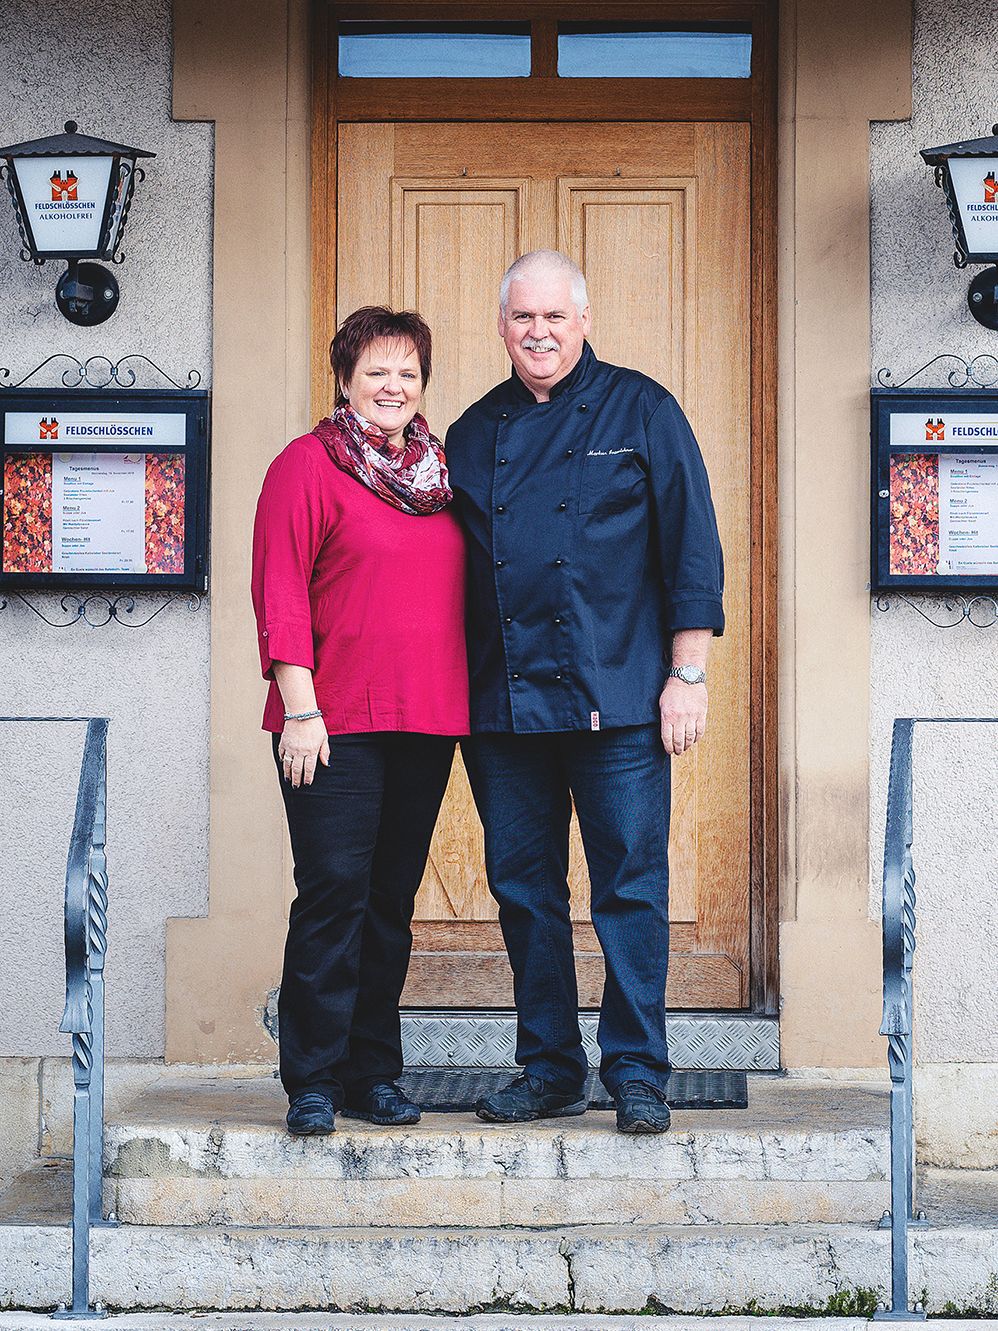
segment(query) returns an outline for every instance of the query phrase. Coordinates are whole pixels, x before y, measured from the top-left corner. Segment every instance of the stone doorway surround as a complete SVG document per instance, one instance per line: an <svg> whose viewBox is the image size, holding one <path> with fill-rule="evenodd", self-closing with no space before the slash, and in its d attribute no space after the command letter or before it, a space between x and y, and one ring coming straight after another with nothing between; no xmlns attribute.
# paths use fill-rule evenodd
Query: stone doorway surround
<svg viewBox="0 0 998 1331"><path fill-rule="evenodd" d="M869 122L911 115L911 13L909 0L887 0L877 8L855 0L831 7L813 0L782 4L779 130L780 723L782 1055L789 1067L879 1066L880 936L867 908L869 601L866 585L867 390L869 383ZM249 594L249 536L263 471L284 443L310 426L309 15L306 0L221 0L213 6L174 0L174 117L215 123L214 374L212 541L210 908L207 918L170 920L167 938L167 1060L211 1064L270 1058L273 1049L262 1020L268 991L278 975L290 888L282 815L259 719L262 696Z"/></svg>

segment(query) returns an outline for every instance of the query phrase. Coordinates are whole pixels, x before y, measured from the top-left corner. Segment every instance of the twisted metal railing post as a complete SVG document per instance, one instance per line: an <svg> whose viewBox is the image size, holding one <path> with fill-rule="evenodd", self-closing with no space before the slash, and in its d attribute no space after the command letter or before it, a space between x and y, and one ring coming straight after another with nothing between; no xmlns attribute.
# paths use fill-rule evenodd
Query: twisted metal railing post
<svg viewBox="0 0 998 1331"><path fill-rule="evenodd" d="M95 1319L106 1315L100 1305L90 1307L90 1225L101 1222L104 1048L104 964L108 901L105 851L107 718L88 719L74 823L67 865L65 926L66 944L66 1004L60 1030L73 1035L73 1131L72 1308L56 1310L55 1318Z"/></svg>
<svg viewBox="0 0 998 1331"><path fill-rule="evenodd" d="M876 1319L917 1321L926 1317L920 1302L909 1308L908 1229L926 1225L925 1213L915 1210L915 1139L913 1115L913 969L916 940L916 909L915 876L911 852L913 837L913 738L916 724L998 724L998 717L936 717L896 718L893 729L888 792L883 875L883 1016L880 1033L888 1038L888 1058L890 1075L891 1207L880 1224L891 1229L891 1306L875 1313Z"/></svg>
<svg viewBox="0 0 998 1331"><path fill-rule="evenodd" d="M915 946L915 878L911 853L912 837L912 753L915 718L899 718L894 722L889 777L883 875L883 927L884 1005L880 1033L888 1037L888 1057L891 1082L890 1105L891 1201L889 1220L891 1231L891 1306L874 1315L885 1320L912 1320L925 1318L920 1304L909 1308L908 1269L908 1226L913 1219L914 1189L912 972Z"/></svg>
<svg viewBox="0 0 998 1331"><path fill-rule="evenodd" d="M89 1212L91 1224L102 1224L102 1181L105 1069L105 993L104 966L106 951L108 896L107 892L106 835L106 725L98 741L99 780L97 787L91 849L89 860L89 914L88 949L92 1002L93 1062L89 1143L90 1161L90 1201Z"/></svg>

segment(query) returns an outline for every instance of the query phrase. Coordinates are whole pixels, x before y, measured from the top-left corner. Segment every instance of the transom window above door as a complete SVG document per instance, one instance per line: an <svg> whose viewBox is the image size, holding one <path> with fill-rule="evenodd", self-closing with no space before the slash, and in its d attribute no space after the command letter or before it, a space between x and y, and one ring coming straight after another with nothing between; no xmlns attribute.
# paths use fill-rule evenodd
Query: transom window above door
<svg viewBox="0 0 998 1331"><path fill-rule="evenodd" d="M342 79L504 79L540 76L580 79L747 79L751 78L752 25L708 22L661 24L643 21L582 22L553 20L524 22L381 21L349 19L338 24L337 71Z"/></svg>
<svg viewBox="0 0 998 1331"><path fill-rule="evenodd" d="M529 23L500 23L479 25L464 23L343 21L339 25L338 70L340 77L395 78L504 78L527 77L531 74L531 36Z"/></svg>
<svg viewBox="0 0 998 1331"><path fill-rule="evenodd" d="M617 23L606 24L586 23L558 23L557 72L562 77L651 78L750 78L752 33L747 29L680 25L664 27L643 23Z"/></svg>

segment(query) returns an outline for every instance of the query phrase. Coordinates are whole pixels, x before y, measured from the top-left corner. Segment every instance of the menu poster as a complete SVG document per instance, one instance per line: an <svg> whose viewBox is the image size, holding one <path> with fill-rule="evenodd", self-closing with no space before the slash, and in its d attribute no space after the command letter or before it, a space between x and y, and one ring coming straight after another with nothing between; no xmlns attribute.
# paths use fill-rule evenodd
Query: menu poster
<svg viewBox="0 0 998 1331"><path fill-rule="evenodd" d="M998 576L998 454L980 454L940 453L939 458L939 573L945 575L969 574Z"/></svg>
<svg viewBox="0 0 998 1331"><path fill-rule="evenodd" d="M145 572L145 454L55 453L52 466L52 572Z"/></svg>
<svg viewBox="0 0 998 1331"><path fill-rule="evenodd" d="M210 393L200 389L169 391L137 389L111 394L99 389L16 389L0 393L0 587L43 586L190 587L206 591L208 467Z"/></svg>
<svg viewBox="0 0 998 1331"><path fill-rule="evenodd" d="M874 389L871 396L872 494L871 588L876 592L902 587L929 592L955 588L977 589L998 586L998 392L951 387L947 389Z"/></svg>

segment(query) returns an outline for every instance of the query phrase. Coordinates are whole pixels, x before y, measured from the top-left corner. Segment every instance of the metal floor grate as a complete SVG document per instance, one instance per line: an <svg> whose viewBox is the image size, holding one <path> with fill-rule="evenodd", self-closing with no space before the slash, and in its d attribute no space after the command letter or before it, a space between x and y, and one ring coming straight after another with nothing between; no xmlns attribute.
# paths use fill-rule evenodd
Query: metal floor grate
<svg viewBox="0 0 998 1331"><path fill-rule="evenodd" d="M513 1074L512 1069L472 1068L407 1068L400 1081L414 1101L430 1112L455 1112L472 1110L480 1098L506 1085ZM667 1093L670 1106L675 1109L711 1109L748 1108L747 1081L745 1072L724 1070L676 1070L671 1073ZM614 1105L594 1071L589 1074L587 1085L590 1108L609 1109Z"/></svg>

